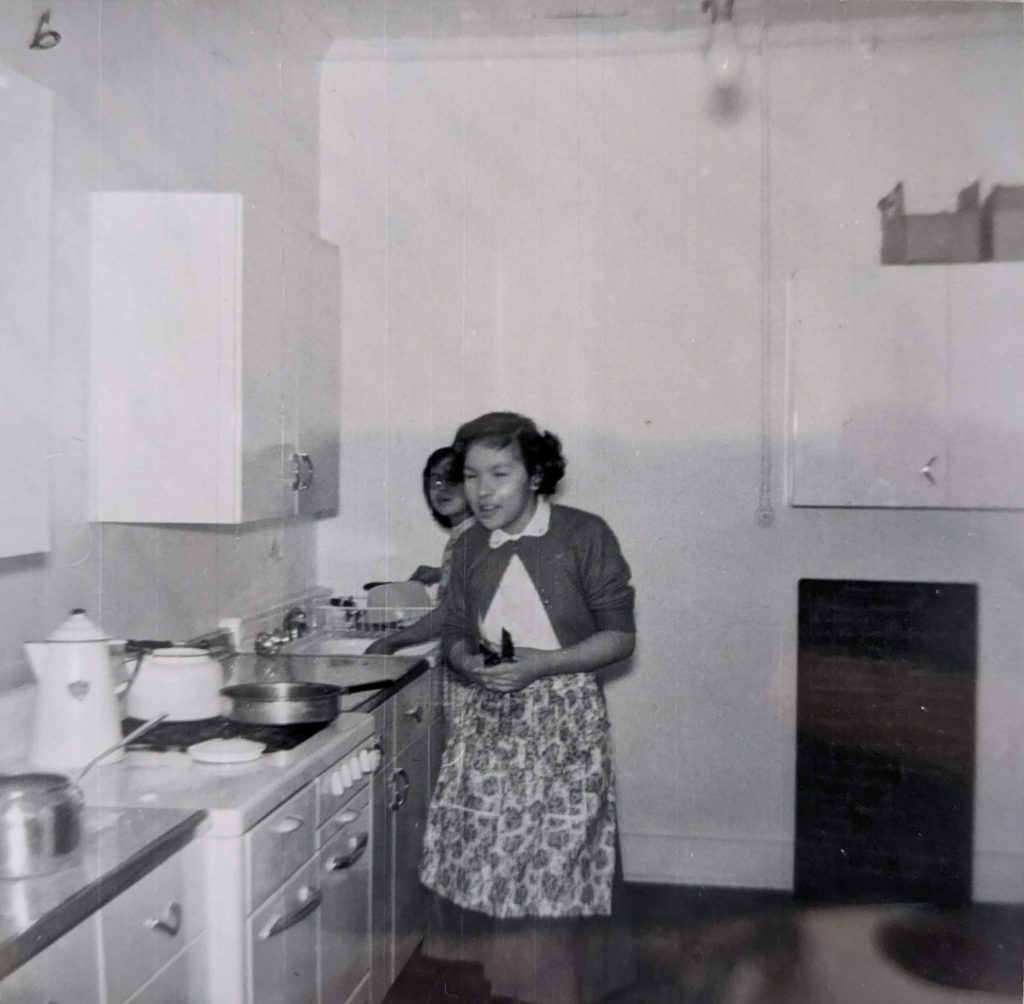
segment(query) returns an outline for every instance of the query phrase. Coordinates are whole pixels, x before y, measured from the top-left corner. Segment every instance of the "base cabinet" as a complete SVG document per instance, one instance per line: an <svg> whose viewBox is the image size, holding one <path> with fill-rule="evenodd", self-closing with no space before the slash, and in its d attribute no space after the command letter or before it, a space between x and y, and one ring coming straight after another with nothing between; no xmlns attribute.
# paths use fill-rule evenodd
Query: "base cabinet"
<svg viewBox="0 0 1024 1004"><path fill-rule="evenodd" d="M426 924L427 893L419 881L418 872L430 793L428 771L428 737L424 728L423 734L396 757L391 801L393 901L392 980L398 976L422 939Z"/></svg>
<svg viewBox="0 0 1024 1004"><path fill-rule="evenodd" d="M320 965L320 999L323 1004L342 1004L367 998L370 966L369 918L370 908L370 799L367 793L335 817L336 823L322 827L321 849L318 855L319 886L323 894L318 934Z"/></svg>
<svg viewBox="0 0 1024 1004"><path fill-rule="evenodd" d="M252 1004L283 1004L294 1001L316 1001L318 991L317 968L317 927L323 894L318 885L315 866L312 862L303 868L261 907L250 919L248 932L251 964Z"/></svg>
<svg viewBox="0 0 1024 1004"><path fill-rule="evenodd" d="M0 1000L5 1004L101 1004L101 994L98 943L98 918L94 916L82 922L20 968L0 982Z"/></svg>
<svg viewBox="0 0 1024 1004"><path fill-rule="evenodd" d="M204 927L196 845L192 844L163 863L100 910L99 919L107 1004L126 1001L190 945ZM205 999L203 988L197 985L192 989L196 1001ZM181 990L188 991L187 983Z"/></svg>
<svg viewBox="0 0 1024 1004"><path fill-rule="evenodd" d="M383 763L373 807L375 833L379 835L375 851L372 894L373 913L372 922L371 1000L376 1004L382 1000L424 936L429 895L419 882L418 871L429 802L432 792L432 737L442 721L436 713L438 669L434 669L412 682L376 711L378 730L384 738Z"/></svg>
<svg viewBox="0 0 1024 1004"><path fill-rule="evenodd" d="M197 1004L204 1001L213 1004L203 986L206 945L204 939L200 938L178 955L145 985L128 999L126 1004Z"/></svg>
<svg viewBox="0 0 1024 1004"><path fill-rule="evenodd" d="M213 1004L206 977L205 947L197 846L194 842L158 866L14 972L0 983L1 1004Z"/></svg>
<svg viewBox="0 0 1024 1004"><path fill-rule="evenodd" d="M349 1004L367 993L370 965L370 872L374 843L370 807L376 783L369 760L370 743L350 752L258 821L244 836L208 836L203 839L211 996L215 1004ZM355 773L355 763L367 764Z"/></svg>

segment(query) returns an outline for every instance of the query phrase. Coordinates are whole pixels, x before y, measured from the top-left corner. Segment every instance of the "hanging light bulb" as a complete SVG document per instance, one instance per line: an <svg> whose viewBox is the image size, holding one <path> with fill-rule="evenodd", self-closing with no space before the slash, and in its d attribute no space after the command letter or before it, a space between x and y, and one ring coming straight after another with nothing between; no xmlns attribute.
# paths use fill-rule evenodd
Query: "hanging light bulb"
<svg viewBox="0 0 1024 1004"><path fill-rule="evenodd" d="M702 8L705 12L710 10L712 20L708 45L705 55L705 73L713 86L725 89L734 88L742 77L745 63L745 55L739 44L732 17L733 0L703 0Z"/></svg>

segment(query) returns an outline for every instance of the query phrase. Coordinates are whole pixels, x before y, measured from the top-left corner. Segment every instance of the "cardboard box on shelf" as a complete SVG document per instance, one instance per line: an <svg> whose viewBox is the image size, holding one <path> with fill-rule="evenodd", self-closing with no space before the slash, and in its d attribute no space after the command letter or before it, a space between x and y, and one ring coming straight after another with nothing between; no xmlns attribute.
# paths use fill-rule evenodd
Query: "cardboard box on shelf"
<svg viewBox="0 0 1024 1004"><path fill-rule="evenodd" d="M1024 260L1024 185L995 185L986 199L983 210L983 253L986 260L1003 261L1015 261Z"/></svg>
<svg viewBox="0 0 1024 1004"><path fill-rule="evenodd" d="M910 264L976 262L981 260L981 225L980 182L976 181L958 194L956 211L930 214L909 214L905 213L903 182L899 183L877 203L881 214L882 235L881 264Z"/></svg>

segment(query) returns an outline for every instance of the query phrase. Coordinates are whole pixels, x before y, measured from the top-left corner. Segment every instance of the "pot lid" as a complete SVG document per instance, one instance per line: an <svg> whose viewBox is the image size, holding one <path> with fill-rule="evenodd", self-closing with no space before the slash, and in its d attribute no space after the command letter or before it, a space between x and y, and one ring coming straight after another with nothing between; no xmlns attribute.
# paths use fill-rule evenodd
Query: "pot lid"
<svg viewBox="0 0 1024 1004"><path fill-rule="evenodd" d="M4 800L31 796L68 788L70 784L69 778L61 774L37 772L24 773L0 776L0 797Z"/></svg>
<svg viewBox="0 0 1024 1004"><path fill-rule="evenodd" d="M170 646L153 649L144 654L145 659L151 661L165 661L202 660L206 662L215 662L208 649L199 647L177 646Z"/></svg>
<svg viewBox="0 0 1024 1004"><path fill-rule="evenodd" d="M87 616L84 608L74 608L68 618L48 636L48 641L72 642L97 641L107 641L111 640L101 628Z"/></svg>

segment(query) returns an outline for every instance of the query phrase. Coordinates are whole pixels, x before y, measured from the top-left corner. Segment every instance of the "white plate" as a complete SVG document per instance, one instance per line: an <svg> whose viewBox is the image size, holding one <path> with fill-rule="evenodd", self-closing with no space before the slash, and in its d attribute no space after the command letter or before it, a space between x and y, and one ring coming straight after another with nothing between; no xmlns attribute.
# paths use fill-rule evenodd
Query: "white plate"
<svg viewBox="0 0 1024 1004"><path fill-rule="evenodd" d="M217 738L194 744L187 749L189 754L195 761L222 764L241 763L258 759L266 748L265 744L239 737L226 739Z"/></svg>

